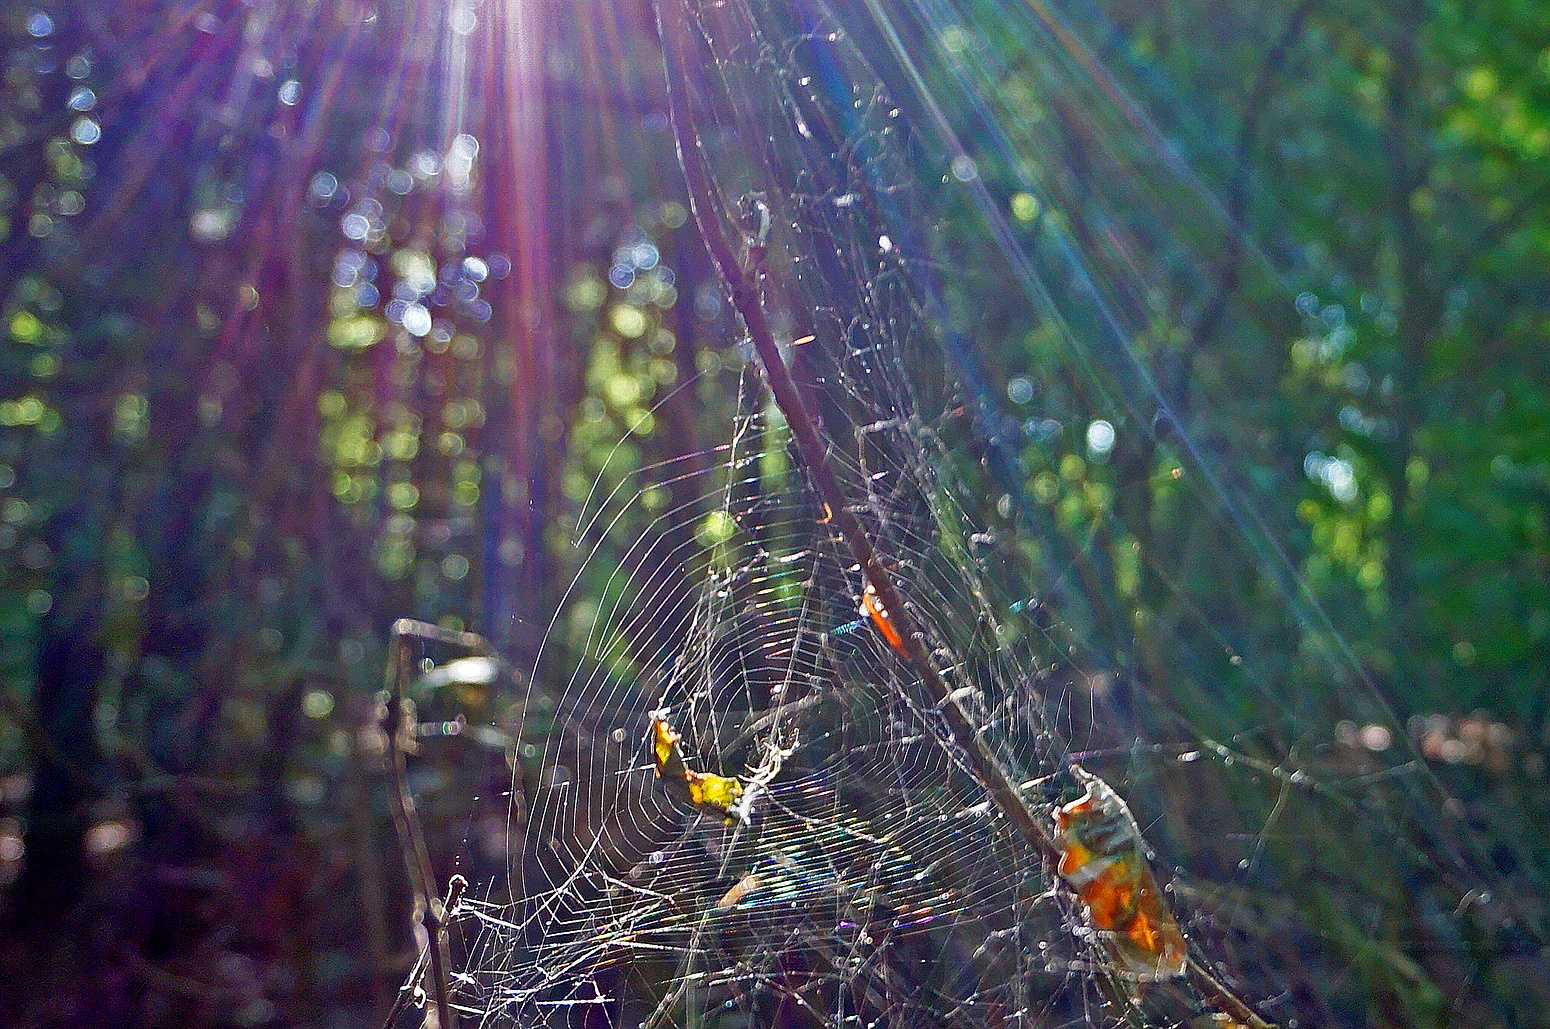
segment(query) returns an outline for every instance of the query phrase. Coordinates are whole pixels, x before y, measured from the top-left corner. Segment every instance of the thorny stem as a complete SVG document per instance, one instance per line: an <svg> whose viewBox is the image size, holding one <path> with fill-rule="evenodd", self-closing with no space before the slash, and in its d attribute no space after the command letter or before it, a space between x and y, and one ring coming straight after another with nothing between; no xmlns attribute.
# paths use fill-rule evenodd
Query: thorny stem
<svg viewBox="0 0 1550 1029"><path fill-rule="evenodd" d="M748 332L774 396L797 443L813 485L870 586L902 638L907 659L947 723L956 745L966 754L972 770L997 805L1027 843L1046 860L1058 864L1063 851L1042 818L1037 815L932 663L922 634L834 474L825 445L780 352L763 307L759 278L765 240L749 240L749 260L739 261L718 217L719 207L687 91L690 83L687 58L691 42L686 0L656 0L666 69L670 111L676 145L697 227L720 276L731 292L733 303ZM1187 964L1188 979L1222 1011L1252 1029L1271 1029L1271 1025L1192 957Z"/></svg>

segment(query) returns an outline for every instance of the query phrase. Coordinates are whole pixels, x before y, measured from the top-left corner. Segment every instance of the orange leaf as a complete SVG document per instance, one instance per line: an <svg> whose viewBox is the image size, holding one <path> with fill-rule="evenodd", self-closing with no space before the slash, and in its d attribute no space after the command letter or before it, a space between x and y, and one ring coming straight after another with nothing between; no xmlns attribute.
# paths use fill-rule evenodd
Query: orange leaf
<svg viewBox="0 0 1550 1029"><path fill-rule="evenodd" d="M1063 806L1055 814L1062 855L1058 868L1085 907L1090 923L1100 934L1123 971L1148 979L1183 975L1187 958L1187 942L1164 901L1147 862L1141 834L1122 798L1098 778L1091 777L1084 797Z"/></svg>

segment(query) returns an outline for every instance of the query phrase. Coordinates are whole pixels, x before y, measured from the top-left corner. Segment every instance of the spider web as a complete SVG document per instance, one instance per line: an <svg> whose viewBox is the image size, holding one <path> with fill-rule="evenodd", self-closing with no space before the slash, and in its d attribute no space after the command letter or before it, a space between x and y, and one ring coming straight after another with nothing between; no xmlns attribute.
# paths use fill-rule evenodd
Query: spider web
<svg viewBox="0 0 1550 1029"><path fill-rule="evenodd" d="M691 12L701 78L675 85L702 116L694 143L713 163L716 209L699 214L735 226L793 376L819 426L843 494L900 591L934 668L1044 824L1096 773L1130 804L1195 961L1280 1024L1358 1022L1369 996L1384 996L1419 934L1465 958L1464 933L1527 924L1404 740L1405 734L1302 593L1269 528L1230 481L1232 456L1203 461L1198 440L1223 426L1191 423L1136 350L1148 308L1126 303L1139 271L1089 266L1060 210L1068 187L1030 162L1015 118L987 109L981 77L1004 72L951 45L934 65L924 45L968 30L953 10L924 4L915 23L863 6L844 19L812 5L717 4ZM641 468L606 468L576 526L582 574L599 596L556 622L530 681L509 819L510 872L465 899L471 950L456 983L460 1008L482 1024L621 1026L1002 1026L1235 1024L1183 977L1139 975L1122 961L1080 898L996 805L918 670L894 642L746 344L723 446ZM1178 546L1220 563L1231 589L1286 615L1270 638L1239 639L1218 596L1191 595L1173 567L1142 555L1173 623L1142 634L1123 609L1132 591L1102 579L1086 551L1124 549L1146 534L1146 511L1114 499L1074 537L1071 512L1094 500L1069 484L1071 459L1102 462L1115 443L1052 417L1073 407L1108 413L1107 428L1142 438L1157 475L1179 482L1171 502L1200 508L1196 537ZM1044 341L1078 372L1022 368L1025 417L1007 417L988 383L1006 376L972 340L1015 334ZM654 724L676 729L687 768L737 779L743 793L725 810L686 803L651 758ZM1033 227L1013 229L990 204L991 170L1041 202ZM1152 170L1170 202L1208 204L1162 160ZM1066 96L1077 94L1070 47L1038 57ZM1382 729L1395 747L1340 746L1343 723ZM1398 924L1405 889L1423 892L1433 925ZM950 126L973 116L988 145L971 157ZM1371 932L1373 968L1351 969L1361 931ZM1006 305L970 310L991 284L1002 288Z"/></svg>

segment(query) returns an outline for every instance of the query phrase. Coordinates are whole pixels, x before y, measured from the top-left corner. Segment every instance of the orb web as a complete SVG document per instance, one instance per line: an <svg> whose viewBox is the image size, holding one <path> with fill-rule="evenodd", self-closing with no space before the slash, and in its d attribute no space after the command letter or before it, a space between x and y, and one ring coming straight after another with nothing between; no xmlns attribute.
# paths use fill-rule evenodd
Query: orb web
<svg viewBox="0 0 1550 1029"><path fill-rule="evenodd" d="M869 4L843 18L818 6L727 3L689 8L700 76L673 84L698 114L692 141L712 169L709 218L734 226L785 359L825 442L841 491L898 587L934 669L1067 857L1056 866L999 809L868 587L746 343L723 356L740 367L721 446L646 465L605 467L575 527L578 579L532 673L519 735L504 873L476 886L465 901L469 955L455 983L460 1009L480 1024L536 1026L890 1026L1233 1025L1241 1019L1204 995L1168 942L1136 951L1136 920L1105 915L1092 877L1113 866L1147 878L1157 918L1176 919L1192 965L1278 1023L1343 1022L1399 975L1417 933L1398 894L1420 890L1440 947L1461 950L1468 927L1529 924L1459 821L1333 629L1305 599L1273 527L1235 482L1231 446L1205 453L1200 438L1228 427L1187 418L1146 352L1145 278L1119 254L1084 260L1062 213L1062 170L1032 161L1038 133L994 107L980 77L1005 72L964 45L956 13L927 3L895 18ZM1221 595L1185 584L1198 561L1218 562L1232 594L1280 612L1265 638L1242 638ZM1004 374L980 340L1016 334L1037 355L1003 391L1019 416L987 384ZM1149 504L1192 507L1198 516L1188 539L1152 540ZM1016 230L990 201L989 175L1034 205ZM1052 91L1079 96L1070 48L1043 54ZM1150 497L1112 495L1125 481L1083 478L1083 467L1127 463ZM1071 857L1083 803L1098 804L1103 842ZM1351 918L1319 925L1321 905L1360 912L1376 942L1357 944ZM972 115L989 144L971 156L951 125ZM1353 724L1383 731L1385 746L1364 745ZM1358 950L1394 967L1352 970ZM1175 180L1158 207L1199 186ZM1123 142L1099 113L1100 143Z"/></svg>

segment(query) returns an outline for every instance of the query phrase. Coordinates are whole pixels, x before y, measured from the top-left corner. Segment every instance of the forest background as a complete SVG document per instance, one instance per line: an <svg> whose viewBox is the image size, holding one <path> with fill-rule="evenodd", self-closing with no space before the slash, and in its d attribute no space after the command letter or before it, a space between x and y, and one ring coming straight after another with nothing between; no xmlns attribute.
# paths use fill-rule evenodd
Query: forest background
<svg viewBox="0 0 1550 1029"><path fill-rule="evenodd" d="M486 634L518 670L531 668L551 625L581 625L600 591L570 544L582 503L601 477L724 444L741 366L736 319L697 239L675 159L651 5L474 3L85 3L4 5L0 130L0 914L0 981L17 1024L375 1025L413 960L407 881L387 799L380 714L388 626L403 615ZM1083 390L1067 356L1035 333L982 331L979 344L1007 415L1064 430L1025 454L1034 491L1092 573L1081 581L1155 681L1172 670L1165 641L1180 595L1212 597L1211 621L1293 656L1337 633L1397 718L1331 720L1331 745L1372 752L1411 747L1456 796L1504 879L1543 915L1550 690L1550 12L1531 0L1217 3L1053 3L1047 24L1114 104L1103 112L1049 90L1047 68L1009 60L987 120L1038 122L1041 198L1018 187L1022 171L982 159L976 169L1014 227L1053 208L1122 302L1155 313L1144 351L1176 400L1198 379L1223 384L1189 431L1249 495L1327 621L1285 619L1292 595L1256 597L1217 558L1188 505L1150 505L1134 548L1157 550L1178 588L1152 580L1103 535L1106 506L1156 500L1161 453ZM504 830L514 716L511 690L492 680L424 692L412 780L438 875ZM1462 981L1475 999L1470 1024L1544 1024L1543 986L1437 965L1421 944L1366 958L1389 969L1365 1024L1446 1024ZM1186 169L1219 220L1165 225L1141 168ZM1013 46L984 30L992 13L970 4L957 36L899 22L945 52ZM1306 683L1307 705L1339 712L1341 682ZM1090 425L1118 424L1120 446L1094 461ZM1231 725L1232 697L1195 713ZM1069 384L1030 401L1028 382ZM990 293L961 306L995 311Z"/></svg>

